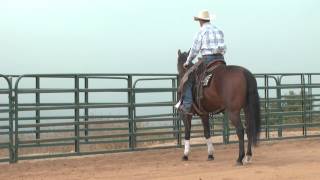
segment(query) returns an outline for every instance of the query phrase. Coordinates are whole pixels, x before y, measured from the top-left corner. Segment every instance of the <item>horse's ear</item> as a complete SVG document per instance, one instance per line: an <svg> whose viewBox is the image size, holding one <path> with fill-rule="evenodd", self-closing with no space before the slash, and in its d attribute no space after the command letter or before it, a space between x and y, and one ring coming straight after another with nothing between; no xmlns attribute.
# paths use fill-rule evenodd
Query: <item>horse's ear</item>
<svg viewBox="0 0 320 180"><path fill-rule="evenodd" d="M178 56L181 56L181 50L179 48L178 52Z"/></svg>
<svg viewBox="0 0 320 180"><path fill-rule="evenodd" d="M190 48L188 52L188 56L190 54L191 48Z"/></svg>

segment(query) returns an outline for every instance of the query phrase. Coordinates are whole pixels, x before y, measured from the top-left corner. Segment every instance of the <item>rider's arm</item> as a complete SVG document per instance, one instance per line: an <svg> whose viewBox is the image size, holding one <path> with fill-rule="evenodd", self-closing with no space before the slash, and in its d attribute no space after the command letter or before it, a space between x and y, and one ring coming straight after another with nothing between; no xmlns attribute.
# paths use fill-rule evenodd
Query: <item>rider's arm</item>
<svg viewBox="0 0 320 180"><path fill-rule="evenodd" d="M194 39L194 41L188 57L186 63L187 64L189 64L198 54L200 50L202 43L202 35L201 30L200 33L199 31Z"/></svg>
<svg viewBox="0 0 320 180"><path fill-rule="evenodd" d="M217 34L216 38L217 36L218 49L218 53L225 54L226 52L226 45L224 41L224 34L220 29L217 33Z"/></svg>

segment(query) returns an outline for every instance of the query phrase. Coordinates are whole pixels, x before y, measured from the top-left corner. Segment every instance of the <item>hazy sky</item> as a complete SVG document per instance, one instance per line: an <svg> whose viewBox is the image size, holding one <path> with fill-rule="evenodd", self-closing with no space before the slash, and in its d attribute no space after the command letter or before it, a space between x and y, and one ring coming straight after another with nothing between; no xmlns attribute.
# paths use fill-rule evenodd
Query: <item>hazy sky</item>
<svg viewBox="0 0 320 180"><path fill-rule="evenodd" d="M0 58L2 74L53 73L176 73L176 64L177 52L179 48L185 51L189 49L193 38L199 27L198 23L193 21L193 16L203 9L207 9L217 15L214 24L224 31L228 49L226 56L226 63L240 65L246 67L254 73L287 72L320 72L320 0L314 0L197 0L192 1L152 0L22 0L0 0Z"/></svg>

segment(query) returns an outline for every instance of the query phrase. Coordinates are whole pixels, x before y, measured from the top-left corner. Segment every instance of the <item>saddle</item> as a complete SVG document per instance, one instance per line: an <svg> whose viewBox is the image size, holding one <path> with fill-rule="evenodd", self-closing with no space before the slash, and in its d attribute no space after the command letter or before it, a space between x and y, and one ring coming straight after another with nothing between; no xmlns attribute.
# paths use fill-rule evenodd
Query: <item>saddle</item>
<svg viewBox="0 0 320 180"><path fill-rule="evenodd" d="M195 113L199 115L204 115L209 113L203 107L201 102L203 99L203 89L210 84L210 81L214 78L215 74L215 70L222 65L225 66L226 64L224 60L217 60L210 63L206 65L202 59L198 59L200 60L195 64L186 72L181 81L181 83L178 90L178 94L184 92L185 87L185 83L190 79L193 84L192 90L193 92L193 102L192 109L193 107Z"/></svg>

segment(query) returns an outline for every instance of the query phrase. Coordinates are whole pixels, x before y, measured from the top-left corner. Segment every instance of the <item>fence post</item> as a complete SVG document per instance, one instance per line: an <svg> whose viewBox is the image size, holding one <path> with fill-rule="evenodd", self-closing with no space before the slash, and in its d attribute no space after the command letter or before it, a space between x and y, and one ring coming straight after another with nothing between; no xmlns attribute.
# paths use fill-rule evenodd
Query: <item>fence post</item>
<svg viewBox="0 0 320 180"><path fill-rule="evenodd" d="M270 108L269 105L270 107L269 100L269 82L268 75L265 75L265 127L266 125L265 130L266 132L265 133L266 139L269 139L269 116L270 116L269 112Z"/></svg>
<svg viewBox="0 0 320 180"><path fill-rule="evenodd" d="M9 163L14 163L15 161L15 152L13 142L14 144L14 133L13 126L14 110L13 104L14 98L13 100L12 83L12 77L10 77L6 80L8 80L8 88L9 92L8 96L9 104Z"/></svg>
<svg viewBox="0 0 320 180"><path fill-rule="evenodd" d="M277 93L277 100L278 98L277 104L278 108L281 113L279 116L278 121L278 126L279 124L278 131L278 137L282 137L282 133L283 127L282 129L283 119L282 112L283 112L281 99L282 99L281 91L280 84L281 86L279 78L276 79Z"/></svg>
<svg viewBox="0 0 320 180"><path fill-rule="evenodd" d="M135 149L137 145L137 141L136 137L137 127L135 119L136 117L136 98L135 87L133 84L132 88L133 86L132 91L132 121L133 119L132 124L132 138L133 144L132 142L133 149Z"/></svg>
<svg viewBox="0 0 320 180"><path fill-rule="evenodd" d="M15 118L14 127L15 125L14 130L15 137L14 144L14 161L15 163L18 162L19 157L18 153L19 147L19 131L18 124L19 126L18 119L19 112L18 101L18 83L17 81L15 87L14 92L14 96L12 96L14 104L14 120ZM16 80L19 81L19 80L20 79Z"/></svg>
<svg viewBox="0 0 320 180"><path fill-rule="evenodd" d="M179 144L179 136L178 127L177 112L174 106L172 108L173 125L173 131L174 131L173 135L177 140L177 144ZM177 95L175 91L173 89L172 94L172 100L173 104L177 102ZM176 80L174 79L172 79L172 88L176 88Z"/></svg>
<svg viewBox="0 0 320 180"><path fill-rule="evenodd" d="M309 111L308 115L309 113L308 118L309 119L308 122L309 120L308 124L309 122L311 126L312 124L312 118L313 112L312 114L313 108L313 101L312 88L310 87L312 84L312 75L310 74L308 74L308 86L309 84L308 93L308 111Z"/></svg>
<svg viewBox="0 0 320 180"><path fill-rule="evenodd" d="M305 79L304 74L301 74L301 101L302 115L303 127L302 131L303 129L303 135L305 136L307 135L306 120L306 107L305 102L306 104L305 88Z"/></svg>
<svg viewBox="0 0 320 180"><path fill-rule="evenodd" d="M85 129L84 134L85 132L85 137L86 137L88 137L89 133L88 135L89 129L88 131L89 126L88 123L89 117L88 119L89 113L89 109L87 108L89 107L85 107L84 112L85 119L84 117L85 125ZM85 94L85 106L86 106L88 105L89 101L89 95L87 89L88 91L89 85L89 81L88 77L85 77L85 91L86 89ZM87 142L90 140L87 138L85 140L85 142Z"/></svg>
<svg viewBox="0 0 320 180"><path fill-rule="evenodd" d="M129 105L128 110L129 123L128 121L129 133L129 149L134 150L134 142L133 133L134 129L133 124L134 119L133 110L134 107L133 102L133 96L132 79L132 75L128 75L128 86L127 84L128 90L128 101Z"/></svg>
<svg viewBox="0 0 320 180"><path fill-rule="evenodd" d="M74 121L75 126L74 133L75 139L74 150L76 153L80 153L80 145L79 126L79 79L78 75L75 75L75 89L74 96L75 106L74 113L75 123Z"/></svg>
<svg viewBox="0 0 320 180"><path fill-rule="evenodd" d="M40 124L40 110L38 109L36 109L36 124ZM40 103L40 92L38 91L36 93L36 107L38 107ZM36 90L41 90L40 89L40 77L36 77ZM36 129L36 138L37 140L40 139L40 126L37 126ZM39 144L40 144L40 142L36 142Z"/></svg>
<svg viewBox="0 0 320 180"><path fill-rule="evenodd" d="M179 114L177 110L175 111L176 113L176 117L178 118L177 123L178 136L177 139L177 145L178 147L182 147L182 119L180 113ZM176 80L176 84L177 86L175 87L179 88L180 84L180 79L178 74L176 77L177 82ZM177 96L176 96L178 99L178 88L176 92Z"/></svg>

